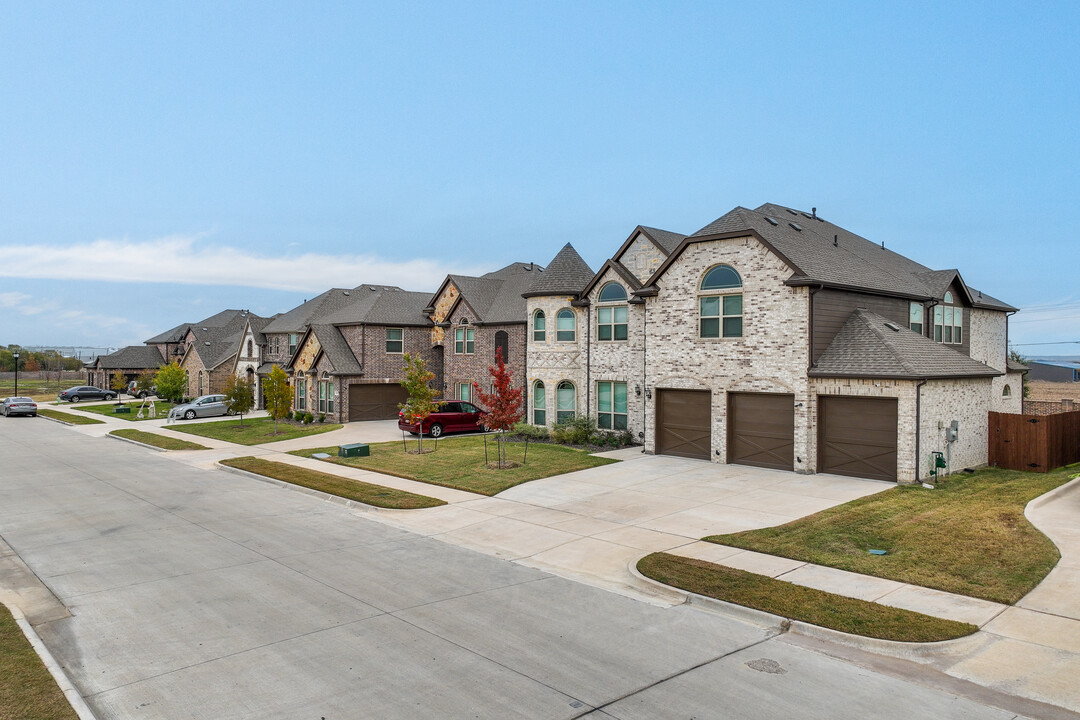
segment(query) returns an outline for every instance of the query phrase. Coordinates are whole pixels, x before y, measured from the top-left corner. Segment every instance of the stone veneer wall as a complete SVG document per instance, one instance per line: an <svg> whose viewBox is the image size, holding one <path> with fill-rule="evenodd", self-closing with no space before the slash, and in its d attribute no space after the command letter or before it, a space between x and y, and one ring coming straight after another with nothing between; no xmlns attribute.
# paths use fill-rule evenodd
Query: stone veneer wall
<svg viewBox="0 0 1080 720"><path fill-rule="evenodd" d="M240 355L237 359L235 369L235 376L239 379L246 379L249 367L253 374L253 389L255 401L254 409L262 409L261 379L257 373L260 365L263 348L255 341L254 336L249 327L241 342L240 349ZM249 340L252 346L252 355L246 354Z"/></svg>
<svg viewBox="0 0 1080 720"><path fill-rule="evenodd" d="M623 266L632 272L639 281L643 283L655 272L666 257L653 242L639 232L621 256L616 258Z"/></svg>
<svg viewBox="0 0 1080 720"><path fill-rule="evenodd" d="M660 295L646 300L646 368L655 399L655 388L706 389L712 392L712 461L727 462L727 391L790 393L805 409L810 402L808 376L808 288L789 288L782 283L791 275L791 269L756 240L749 237L696 243L688 246L657 283ZM698 337L698 288L706 270L720 262L736 268L743 280L743 338L702 339ZM813 444L809 417L805 410L795 415L795 455L803 460L792 469L805 472L813 469L808 457ZM646 401L645 451L655 451L655 400Z"/></svg>
<svg viewBox="0 0 1080 720"><path fill-rule="evenodd" d="M556 409L556 388L559 382L568 381L574 384L576 390L577 412L586 412L585 404L586 322L584 308L575 308L570 305L573 298L569 296L546 296L527 298L528 322L526 329L527 367L528 372L526 421L532 424L533 387L536 380L545 384L546 412L546 423L548 427L554 425ZM555 315L563 308L574 310L576 318L576 333L574 342L556 342ZM546 317L546 341L537 343L533 339L533 316L536 310L543 310Z"/></svg>

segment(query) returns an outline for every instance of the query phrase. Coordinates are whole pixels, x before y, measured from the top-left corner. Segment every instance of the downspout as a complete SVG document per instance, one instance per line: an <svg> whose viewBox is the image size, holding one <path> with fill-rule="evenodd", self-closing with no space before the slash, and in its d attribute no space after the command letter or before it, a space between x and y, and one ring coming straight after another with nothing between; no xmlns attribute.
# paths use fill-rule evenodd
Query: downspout
<svg viewBox="0 0 1080 720"><path fill-rule="evenodd" d="M647 313L648 301L643 302L643 328L642 351L643 355L642 372L642 387L644 394L642 398L642 422L640 434L642 441L642 453L645 454L645 435L648 397L646 381L647 375Z"/></svg>
<svg viewBox="0 0 1080 720"><path fill-rule="evenodd" d="M586 354L587 358L586 363L586 416L591 418L591 347L592 343L591 332L591 304L586 306L585 310L586 314Z"/></svg>
<svg viewBox="0 0 1080 720"><path fill-rule="evenodd" d="M928 383L927 379L922 379L916 386L916 419L915 452L915 479L916 483L921 482L920 471L920 449L921 427L921 388Z"/></svg>

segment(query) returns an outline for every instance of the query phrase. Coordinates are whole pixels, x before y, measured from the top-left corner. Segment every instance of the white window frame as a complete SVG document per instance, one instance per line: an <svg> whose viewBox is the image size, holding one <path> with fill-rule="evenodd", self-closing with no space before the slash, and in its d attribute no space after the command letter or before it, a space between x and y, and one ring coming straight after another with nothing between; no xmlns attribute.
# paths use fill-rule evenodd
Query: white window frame
<svg viewBox="0 0 1080 720"><path fill-rule="evenodd" d="M536 381L533 385L532 408L533 425L546 426L546 389L545 384L541 381Z"/></svg>
<svg viewBox="0 0 1080 720"><path fill-rule="evenodd" d="M577 388L573 383L567 380L562 380L556 386L556 421L557 423L567 419L573 419L577 414ZM560 398L559 393L566 385L572 393L572 399L573 409L561 409L559 406Z"/></svg>
<svg viewBox="0 0 1080 720"><path fill-rule="evenodd" d="M386 335L385 344L386 353L391 354L403 354L404 342L404 329L399 327L395 328L388 327L385 331ZM392 349L392 343L396 343L398 347L396 350ZM391 335L396 332L398 336L395 340Z"/></svg>
<svg viewBox="0 0 1080 720"><path fill-rule="evenodd" d="M601 429L623 431L628 429L628 387L626 382L614 381L597 381L597 427ZM617 391L621 387L623 399L622 412L618 412L617 397ZM606 385L608 401L605 409L603 400L604 396L603 389Z"/></svg>
<svg viewBox="0 0 1080 720"><path fill-rule="evenodd" d="M925 307L922 303L912 301L909 305L909 329L921 335L924 335L925 329Z"/></svg>
<svg viewBox="0 0 1080 720"><path fill-rule="evenodd" d="M533 313L532 342L546 342L546 314L542 309L538 309Z"/></svg>
<svg viewBox="0 0 1080 720"><path fill-rule="evenodd" d="M563 308L558 311L556 315L556 342L576 342L576 327L577 315L571 308ZM560 328L560 319L569 318L570 322L569 329Z"/></svg>
<svg viewBox="0 0 1080 720"><path fill-rule="evenodd" d="M455 329L455 336L454 353L457 354L471 355L475 353L475 329L471 327L459 327Z"/></svg>
<svg viewBox="0 0 1080 720"><path fill-rule="evenodd" d="M472 382L459 382L457 385L456 400L463 401L472 402Z"/></svg>
<svg viewBox="0 0 1080 720"><path fill-rule="evenodd" d="M698 335L700 339L712 340L740 338L745 337L745 314L743 284L741 276L735 268L726 264L712 265L703 275L698 287ZM730 270L738 280L738 284L719 284L714 287L706 287L710 274L720 268ZM711 326L715 320L717 333L705 333L706 322ZM706 313L706 304L715 304L715 312ZM736 333L730 321L738 320L738 328ZM732 306L736 297L738 301L737 313Z"/></svg>

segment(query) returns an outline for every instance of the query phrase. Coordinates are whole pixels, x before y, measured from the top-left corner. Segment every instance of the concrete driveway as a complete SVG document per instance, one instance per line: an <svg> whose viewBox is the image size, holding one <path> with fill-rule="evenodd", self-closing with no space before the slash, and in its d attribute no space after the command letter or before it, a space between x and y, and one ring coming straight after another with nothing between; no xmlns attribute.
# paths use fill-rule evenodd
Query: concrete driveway
<svg viewBox="0 0 1080 720"><path fill-rule="evenodd" d="M8 567L25 564L71 612L39 615L36 630L101 718L289 718L651 718L827 718L904 717L912 711L941 718L1015 718L1005 698L969 700L939 679L868 669L786 641L776 630L683 606L660 608L364 519L343 506L243 477L195 468L128 444L92 438L43 420L27 418L0 424L0 533L13 550L0 552Z"/></svg>

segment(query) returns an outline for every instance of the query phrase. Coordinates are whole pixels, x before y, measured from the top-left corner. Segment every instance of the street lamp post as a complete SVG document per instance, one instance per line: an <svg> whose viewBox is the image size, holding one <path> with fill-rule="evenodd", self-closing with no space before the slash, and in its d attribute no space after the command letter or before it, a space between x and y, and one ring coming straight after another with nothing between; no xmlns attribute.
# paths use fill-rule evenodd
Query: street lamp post
<svg viewBox="0 0 1080 720"><path fill-rule="evenodd" d="M20 355L18 351L14 351L13 355L15 366L15 379L14 394L17 398L18 394L18 363Z"/></svg>

